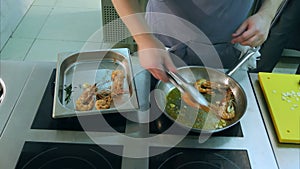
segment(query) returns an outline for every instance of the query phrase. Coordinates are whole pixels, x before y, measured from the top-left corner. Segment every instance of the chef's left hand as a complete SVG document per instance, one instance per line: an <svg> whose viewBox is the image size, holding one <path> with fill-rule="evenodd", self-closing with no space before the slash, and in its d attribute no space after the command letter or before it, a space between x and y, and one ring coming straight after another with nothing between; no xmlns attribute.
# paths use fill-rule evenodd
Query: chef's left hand
<svg viewBox="0 0 300 169"><path fill-rule="evenodd" d="M231 43L235 44L236 43L240 43L241 45L255 47L262 45L267 38L271 24L272 19L259 13L256 13L245 20L239 28L232 35L232 39Z"/></svg>

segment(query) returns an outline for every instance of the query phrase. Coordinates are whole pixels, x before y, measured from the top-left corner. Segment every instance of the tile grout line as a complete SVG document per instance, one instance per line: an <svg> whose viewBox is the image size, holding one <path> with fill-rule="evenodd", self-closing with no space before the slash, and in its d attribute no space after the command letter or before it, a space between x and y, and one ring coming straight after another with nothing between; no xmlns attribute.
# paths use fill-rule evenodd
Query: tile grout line
<svg viewBox="0 0 300 169"><path fill-rule="evenodd" d="M9 38L3 46L3 47L0 51L0 53L2 53L9 41L13 38L14 38L13 35L17 29L21 24L23 20L26 16L33 6L45 6L43 5L34 5L35 0L30 6L24 15L21 20L17 25L16 27L9 37ZM39 35L42 29L52 12L53 11L56 4L58 0L56 0L54 6L52 6L51 10L47 16L41 27L41 28L37 34L37 35L34 39L30 46L25 54L24 58L22 59L24 62L33 45L37 39L37 38ZM29 38L18 38L21 39L31 39ZM1 61L1 56L0 59Z"/></svg>
<svg viewBox="0 0 300 169"><path fill-rule="evenodd" d="M1 54L2 52L8 43L11 39L12 37L13 39L13 35L22 22L25 17L29 11L32 7L34 2L33 2L22 17L21 19L14 29L11 33L9 37L5 43L0 51Z"/></svg>
<svg viewBox="0 0 300 169"><path fill-rule="evenodd" d="M38 37L47 21L49 17L52 13L56 4L57 0L56 0L55 4L51 9L51 10L44 21L41 27L33 41L30 46L25 55L23 59L23 61L25 61L29 53L32 48L32 47L38 38ZM33 6L35 5L31 5L31 7Z"/></svg>
<svg viewBox="0 0 300 169"><path fill-rule="evenodd" d="M84 43L88 42L95 43L100 43L102 42L92 41L84 41L72 40L56 39L48 39L38 38L43 28L50 16L53 12L53 11L56 7L58 8L60 7L57 7L58 0L56 0L54 4L51 9L51 10L46 18L37 34L37 35L34 39L32 43L26 53L23 59L23 61L25 61L34 44L37 40L48 40L52 41L50 40L57 41L62 41L69 42L67 41L74 42L80 42ZM42 5L36 5L32 4L30 8L33 6L44 6ZM91 9L93 9L92 7Z"/></svg>

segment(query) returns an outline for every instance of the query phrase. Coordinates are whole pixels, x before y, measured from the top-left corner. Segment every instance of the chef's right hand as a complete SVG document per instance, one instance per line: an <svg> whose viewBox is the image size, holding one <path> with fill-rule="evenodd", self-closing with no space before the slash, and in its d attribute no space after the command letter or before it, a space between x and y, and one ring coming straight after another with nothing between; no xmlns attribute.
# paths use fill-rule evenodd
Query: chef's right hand
<svg viewBox="0 0 300 169"><path fill-rule="evenodd" d="M150 72L156 79L161 80L164 82L168 82L168 77L164 69L164 65L169 71L174 72L176 72L176 68L170 57L170 53L166 50L164 45L156 38L153 35L149 34L144 34L142 35L137 35L140 37L135 37L135 39L138 45L138 53L139 59L141 66Z"/></svg>

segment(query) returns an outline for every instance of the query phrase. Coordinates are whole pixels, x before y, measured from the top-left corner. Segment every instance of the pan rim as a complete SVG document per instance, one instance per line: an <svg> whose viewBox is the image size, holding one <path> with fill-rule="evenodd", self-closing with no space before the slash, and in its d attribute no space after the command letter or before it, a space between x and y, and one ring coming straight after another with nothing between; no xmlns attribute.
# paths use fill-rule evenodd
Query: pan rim
<svg viewBox="0 0 300 169"><path fill-rule="evenodd" d="M180 70L187 69L198 69L203 70L210 71L214 73L217 73L227 78L235 84L239 90L240 94L242 97L244 105L241 109L242 109L238 118L233 122L226 126L222 128L208 129L203 129L191 127L179 122L175 119L170 116L165 110L162 111L170 120L185 129L187 129L190 131L200 133L214 133L222 131L227 129L235 125L245 116L246 110L247 110L248 102L245 91L244 90L240 84L234 79L230 76L225 73L224 73L217 69L203 66L185 66L177 68L179 74L180 72ZM155 87L155 89L159 89L159 86L165 83L159 80ZM172 85L172 90L175 88L176 87ZM170 89L168 93L171 91L171 89ZM155 99L156 101L158 100L156 99Z"/></svg>

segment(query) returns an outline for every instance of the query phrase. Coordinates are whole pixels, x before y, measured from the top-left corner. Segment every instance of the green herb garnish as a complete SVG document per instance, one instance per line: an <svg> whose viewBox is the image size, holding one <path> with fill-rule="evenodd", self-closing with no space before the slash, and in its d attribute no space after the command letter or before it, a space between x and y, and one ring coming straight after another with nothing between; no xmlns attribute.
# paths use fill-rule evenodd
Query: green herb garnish
<svg viewBox="0 0 300 169"><path fill-rule="evenodd" d="M66 98L64 100L66 103L67 105L69 103L71 99L71 95L73 91L72 90L72 84L68 85L67 88L66 86L64 90L66 93Z"/></svg>

